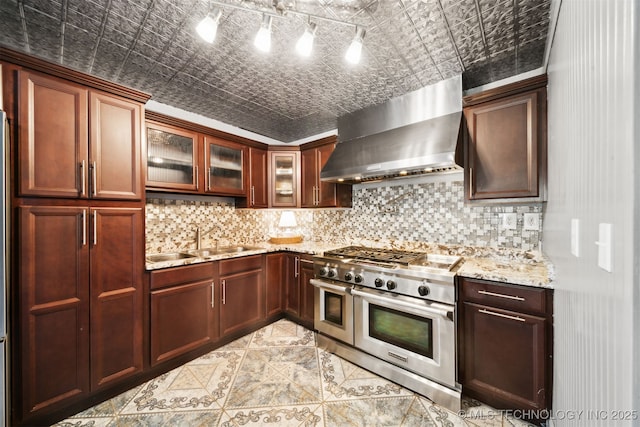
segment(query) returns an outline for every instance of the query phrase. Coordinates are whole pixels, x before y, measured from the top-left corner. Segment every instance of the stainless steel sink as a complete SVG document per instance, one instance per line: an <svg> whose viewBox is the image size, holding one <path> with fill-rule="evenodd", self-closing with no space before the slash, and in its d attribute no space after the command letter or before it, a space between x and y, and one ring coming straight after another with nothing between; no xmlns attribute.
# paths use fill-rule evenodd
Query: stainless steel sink
<svg viewBox="0 0 640 427"><path fill-rule="evenodd" d="M185 259L195 258L197 256L188 253L177 252L173 253L167 253L151 254L146 256L146 260L149 262L158 262L171 261Z"/></svg>
<svg viewBox="0 0 640 427"><path fill-rule="evenodd" d="M237 253L247 251L261 249L257 247L247 246L240 245L242 246L235 245L237 246L228 246L207 248L197 249L188 251L188 253L198 257L204 258L211 257L216 255L233 253Z"/></svg>
<svg viewBox="0 0 640 427"><path fill-rule="evenodd" d="M241 252L255 250L262 249L258 247L246 246L241 245L239 246L229 246L221 247L218 249L220 253L224 253Z"/></svg>

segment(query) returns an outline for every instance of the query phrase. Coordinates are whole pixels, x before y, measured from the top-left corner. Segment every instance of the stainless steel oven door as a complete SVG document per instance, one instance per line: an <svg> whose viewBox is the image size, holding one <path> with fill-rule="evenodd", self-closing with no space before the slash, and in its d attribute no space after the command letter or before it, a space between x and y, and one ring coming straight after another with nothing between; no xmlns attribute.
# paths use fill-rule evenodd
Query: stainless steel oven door
<svg viewBox="0 0 640 427"><path fill-rule="evenodd" d="M317 331L351 345L354 343L353 320L353 298L350 293L351 287L337 283L316 279L311 279L310 282L315 288L314 305L314 326Z"/></svg>
<svg viewBox="0 0 640 427"><path fill-rule="evenodd" d="M456 388L455 373L455 339L454 306L357 287L352 290L355 315L355 347L384 360L452 388Z"/></svg>

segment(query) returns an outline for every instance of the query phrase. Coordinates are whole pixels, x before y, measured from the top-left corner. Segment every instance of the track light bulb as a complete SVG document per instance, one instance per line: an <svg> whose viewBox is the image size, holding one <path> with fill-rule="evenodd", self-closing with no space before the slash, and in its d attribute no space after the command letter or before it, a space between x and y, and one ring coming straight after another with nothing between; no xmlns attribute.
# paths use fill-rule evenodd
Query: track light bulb
<svg viewBox="0 0 640 427"><path fill-rule="evenodd" d="M298 41L296 45L296 49L299 54L304 57L309 57L312 51L315 34L318 26L314 23L309 23L306 27L304 32Z"/></svg>
<svg viewBox="0 0 640 427"><path fill-rule="evenodd" d="M272 17L268 15L263 15L262 22L257 34L254 40L254 44L257 49L263 52L269 52L271 44L271 31Z"/></svg>
<svg viewBox="0 0 640 427"><path fill-rule="evenodd" d="M214 9L211 13L207 14L207 16L197 25L196 30L200 37L204 40L209 43L213 42L216 36L219 22L221 17L222 12L218 9Z"/></svg>
<svg viewBox="0 0 640 427"><path fill-rule="evenodd" d="M352 64L356 64L360 61L363 41L365 34L365 29L360 27L356 27L356 34L345 55L346 61Z"/></svg>

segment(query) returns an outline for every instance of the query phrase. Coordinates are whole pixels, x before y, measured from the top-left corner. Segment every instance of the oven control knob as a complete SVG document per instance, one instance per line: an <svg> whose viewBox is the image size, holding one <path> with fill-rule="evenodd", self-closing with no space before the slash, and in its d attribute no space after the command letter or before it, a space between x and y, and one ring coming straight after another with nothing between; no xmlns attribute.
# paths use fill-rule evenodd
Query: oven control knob
<svg viewBox="0 0 640 427"><path fill-rule="evenodd" d="M355 276L355 283L362 283L363 279L363 277L361 275L357 274Z"/></svg>
<svg viewBox="0 0 640 427"><path fill-rule="evenodd" d="M345 272L344 279L347 281L351 281L353 278L353 274L351 272L347 272L346 274Z"/></svg>
<svg viewBox="0 0 640 427"><path fill-rule="evenodd" d="M374 282L375 286L378 287L382 287L384 283L384 281L380 278L376 278Z"/></svg>
<svg viewBox="0 0 640 427"><path fill-rule="evenodd" d="M430 289L426 286L423 285L418 287L418 292L420 296L426 296L430 293Z"/></svg>
<svg viewBox="0 0 640 427"><path fill-rule="evenodd" d="M392 290L394 290L396 287L396 282L391 280L390 280L386 282L387 289Z"/></svg>
<svg viewBox="0 0 640 427"><path fill-rule="evenodd" d="M336 277L337 275L337 270L334 268L330 269L329 270L327 276L328 277Z"/></svg>
<svg viewBox="0 0 640 427"><path fill-rule="evenodd" d="M325 276L327 275L329 270L328 269L327 267L321 267L319 271L320 276Z"/></svg>

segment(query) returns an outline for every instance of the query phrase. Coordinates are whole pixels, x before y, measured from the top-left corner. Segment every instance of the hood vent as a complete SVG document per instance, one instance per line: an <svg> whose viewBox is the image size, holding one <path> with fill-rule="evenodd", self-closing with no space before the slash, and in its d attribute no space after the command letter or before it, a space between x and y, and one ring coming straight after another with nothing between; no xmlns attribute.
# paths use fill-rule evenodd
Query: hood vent
<svg viewBox="0 0 640 427"><path fill-rule="evenodd" d="M383 104L371 107L340 117L338 121L338 134L339 142L320 173L322 181L355 183L397 178L429 173L443 173L461 170L462 152L458 142L460 134L462 111L462 83L461 76L455 77L390 100Z"/></svg>

